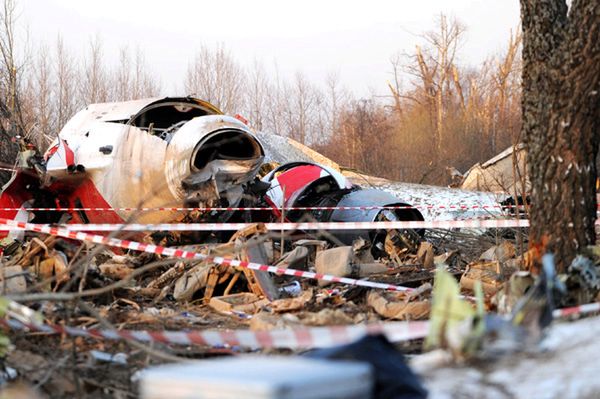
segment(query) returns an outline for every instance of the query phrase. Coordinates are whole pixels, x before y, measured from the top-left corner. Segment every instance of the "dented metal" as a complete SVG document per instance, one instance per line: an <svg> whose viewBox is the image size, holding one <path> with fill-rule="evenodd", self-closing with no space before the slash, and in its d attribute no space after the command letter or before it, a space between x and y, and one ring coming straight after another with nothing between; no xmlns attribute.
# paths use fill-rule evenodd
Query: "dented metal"
<svg viewBox="0 0 600 399"><path fill-rule="evenodd" d="M344 170L328 158L289 138L254 132L242 121L222 114L215 106L193 97L176 98L148 99L117 103L93 104L76 114L64 127L43 158L31 151L22 153L19 170L5 187L0 198L0 207L111 208L111 212L90 210L73 212L36 213L0 211L2 217L28 219L41 222L116 223L134 220L139 223L157 223L182 220L188 214L171 210L135 212L135 208L193 207L234 207L255 206L271 208L272 213L209 212L193 217L197 220L227 221L231 218L246 222L291 220L306 220L352 222L356 221L458 219L499 213L497 198L493 195L427 186L392 182ZM422 206L418 209L325 210L280 212L281 207L321 207L392 206ZM338 238L349 244L358 237L373 240L376 235L382 248L387 235L376 232L340 232ZM255 177L266 162L280 164L260 181ZM478 204L479 208L460 208L465 204Z"/></svg>
<svg viewBox="0 0 600 399"><path fill-rule="evenodd" d="M104 206L116 209L110 218L106 213L87 212L83 221L98 222L127 220L135 214L119 208L180 206L190 203L200 206L235 206L242 195L240 185L253 179L264 158L262 146L247 126L235 118L223 115L217 108L201 100L190 98L164 98L105 104L93 104L76 114L64 127L51 147L55 152L47 155L46 166L39 189L56 198L61 207L77 207L76 201L85 207ZM156 223L183 218L183 213L160 211L135 215L137 222Z"/></svg>

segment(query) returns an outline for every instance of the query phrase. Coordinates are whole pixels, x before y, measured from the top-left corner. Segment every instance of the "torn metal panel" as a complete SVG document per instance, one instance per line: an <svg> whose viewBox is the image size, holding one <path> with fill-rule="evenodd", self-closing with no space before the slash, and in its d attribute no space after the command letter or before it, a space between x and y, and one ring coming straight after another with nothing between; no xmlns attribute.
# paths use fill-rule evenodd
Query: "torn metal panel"
<svg viewBox="0 0 600 399"><path fill-rule="evenodd" d="M499 202L509 197L505 194L498 194L487 192L470 191L443 187L409 183L394 182L386 179L369 176L352 172L344 172L351 182L365 188L374 188L385 191L399 198L404 202L417 208L425 220L463 220L484 217L504 217L501 207Z"/></svg>
<svg viewBox="0 0 600 399"><path fill-rule="evenodd" d="M399 198L400 202L419 207L420 212L425 220L462 220L476 217L491 216L500 217L504 216L499 207L499 202L507 198L507 194L494 194L486 192L478 192L435 186L408 183L396 182L343 169L340 165L290 138L262 133L258 133L257 136L263 144L265 151L265 161L270 162L276 162L280 164L293 161L300 161L317 163L342 173L354 185L365 189L372 188L385 191ZM470 209L461 209L460 206L471 206ZM477 209L472 206L479 206Z"/></svg>
<svg viewBox="0 0 600 399"><path fill-rule="evenodd" d="M65 126L51 147L44 164L46 168L37 174L39 197L56 198L56 202L45 206L114 208L116 211L102 212L87 211L70 216L78 222L121 222L133 216L141 223L157 223L182 219L183 213L161 211L139 214L119 208L132 208L181 207L186 205L213 206L235 206L242 196L241 185L253 179L263 161L264 151L260 143L247 126L235 118L223 115L217 108L201 100L186 97L179 98L148 99L116 103L91 105L74 116ZM2 203L23 202L19 195L8 201L11 191L8 187L4 192ZM36 170L26 169L35 181ZM23 191L19 184L14 191Z"/></svg>
<svg viewBox="0 0 600 399"><path fill-rule="evenodd" d="M500 192L506 192L514 196L515 191L522 195L522 179L525 183L525 191L529 193L530 185L526 170L526 162L527 154L524 144L521 143L515 147L510 147L489 160L482 164L476 164L465 173L460 189L469 190Z"/></svg>
<svg viewBox="0 0 600 399"><path fill-rule="evenodd" d="M414 209L397 209L393 210L379 209L352 210L342 209L336 209L331 215L331 221L336 222L371 222L380 220L382 216L386 220L420 221L424 220L420 212ZM378 207L403 205L410 206L410 204L400 200L393 195L387 192L375 189L364 189L351 192L343 196L337 205L340 207L365 207L369 206ZM369 231L355 230L353 231L344 231L336 232L336 237L344 243L349 244L360 237L371 238Z"/></svg>
<svg viewBox="0 0 600 399"><path fill-rule="evenodd" d="M278 164L283 164L291 162L303 162L316 163L338 171L341 169L339 164L304 145L290 138L262 132L257 132L257 137L263 145L265 150L265 162L274 162Z"/></svg>
<svg viewBox="0 0 600 399"><path fill-rule="evenodd" d="M292 162L280 166L265 176L262 180L271 185L266 195L270 203L278 208L284 207L293 207L302 206L301 202L303 198L312 194L317 195L327 192L333 192L346 189L351 189L352 185L341 173L332 168L314 163L304 162ZM311 193L311 188L315 193Z"/></svg>

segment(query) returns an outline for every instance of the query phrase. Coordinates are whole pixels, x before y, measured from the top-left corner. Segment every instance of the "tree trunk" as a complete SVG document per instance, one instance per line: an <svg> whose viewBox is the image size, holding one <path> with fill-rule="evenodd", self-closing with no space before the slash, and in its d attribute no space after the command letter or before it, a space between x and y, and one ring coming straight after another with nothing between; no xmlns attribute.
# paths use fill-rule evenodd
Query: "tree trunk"
<svg viewBox="0 0 600 399"><path fill-rule="evenodd" d="M570 11L563 0L521 0L523 36L523 120L522 131L528 152L528 169L532 187L530 243L545 252L552 252L556 255L558 271L564 271L578 251L584 246L595 243L596 196L595 183L597 173L595 164L598 148L598 130L600 123L600 4L597 0L573 0Z"/></svg>

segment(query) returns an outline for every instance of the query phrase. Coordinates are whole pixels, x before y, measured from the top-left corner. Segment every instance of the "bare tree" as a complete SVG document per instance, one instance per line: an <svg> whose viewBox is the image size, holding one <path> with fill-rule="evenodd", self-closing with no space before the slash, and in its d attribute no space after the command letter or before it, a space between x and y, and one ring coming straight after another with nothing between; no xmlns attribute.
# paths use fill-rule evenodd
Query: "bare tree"
<svg viewBox="0 0 600 399"><path fill-rule="evenodd" d="M466 28L456 19L449 19L442 13L437 21L438 29L424 34L425 47L417 46L415 52L411 57L412 61L406 67L406 71L417 78L414 84L421 97L425 98L433 124L435 153L436 162L440 161L443 155L445 135L444 131L446 110L446 96L453 82L457 52ZM400 96L397 81L395 86L389 85L396 102L396 108L400 108L399 101ZM392 65L397 75L397 63Z"/></svg>
<svg viewBox="0 0 600 399"><path fill-rule="evenodd" d="M289 100L287 109L289 136L293 138L301 143L306 144L318 136L315 128L319 125L316 122L316 114L321 111L319 108L322 103L322 93L314 86L310 83L303 73L297 72L292 86L288 88L288 95L286 96Z"/></svg>
<svg viewBox="0 0 600 399"><path fill-rule="evenodd" d="M324 139L328 139L332 137L336 134L342 109L348 100L349 94L346 90L341 87L339 75L337 72L331 72L326 76L325 107L326 116L324 114L325 124L322 130L328 134L322 138ZM319 115L323 113L323 111L318 111Z"/></svg>
<svg viewBox="0 0 600 399"><path fill-rule="evenodd" d="M161 88L160 82L147 68L147 61L142 49L138 47L135 53L135 61L133 64L132 85L130 98L134 99L152 97L159 95Z"/></svg>
<svg viewBox="0 0 600 399"><path fill-rule="evenodd" d="M55 119L54 100L52 96L54 81L52 71L52 62L47 45L41 45L37 52L33 71L33 83L32 87L33 91L29 96L28 105L33 109L33 117L26 133L30 141L36 144L38 148L44 149L49 142L48 138L53 137L56 124Z"/></svg>
<svg viewBox="0 0 600 399"><path fill-rule="evenodd" d="M227 113L235 113L242 109L244 105L245 74L243 70L224 47L223 45L218 45L213 51L206 46L202 46L196 55L194 62L189 65L184 86L185 90L190 94L194 94L214 104Z"/></svg>
<svg viewBox="0 0 600 399"><path fill-rule="evenodd" d="M22 134L25 130L25 124L21 110L20 93L21 76L25 68L25 62L17 55L16 35L16 2L12 0L5 0L0 9L0 90L1 95L0 102L0 134L2 138L0 142L0 163L12 163L15 158L18 148L12 141L17 134ZM0 172L0 183L6 181L9 175L5 172Z"/></svg>
<svg viewBox="0 0 600 399"><path fill-rule="evenodd" d="M56 41L54 63L55 85L55 91L54 96L56 115L56 123L55 128L58 130L62 128L68 120L76 111L80 104L77 89L80 77L76 68L77 61L69 51L65 47L62 36L58 35Z"/></svg>
<svg viewBox="0 0 600 399"><path fill-rule="evenodd" d="M266 108L266 112L265 125L264 129L269 132L275 134L284 135L286 130L284 127L286 122L284 112L286 100L285 85L282 81L277 63L275 62L273 67L274 71L273 76L274 76L269 85Z"/></svg>
<svg viewBox="0 0 600 399"><path fill-rule="evenodd" d="M82 98L85 104L104 102L108 101L110 93L109 78L105 63L104 62L103 45L100 37L97 36L90 40L89 47L89 51L85 58L80 90Z"/></svg>
<svg viewBox="0 0 600 399"><path fill-rule="evenodd" d="M597 172L595 163L598 151L600 122L600 3L596 0L574 0L569 7L565 0L520 0L521 7L523 38L523 125L522 130L528 150L528 167L532 186L531 197L532 201L530 239L531 244L555 253L559 270L564 270L576 253L584 247L595 242L594 226L597 212L595 183Z"/></svg>
<svg viewBox="0 0 600 399"><path fill-rule="evenodd" d="M116 73L114 85L115 100L120 101L130 100L134 95L131 91L132 82L131 73L131 59L128 47L122 47L119 52L119 64Z"/></svg>
<svg viewBox="0 0 600 399"><path fill-rule="evenodd" d="M492 129L491 141L492 151L495 153L498 149L498 127L507 128L507 119L509 111L509 104L511 97L515 97L515 93L519 93L514 87L521 82L517 78L519 70L521 43L521 34L513 35L511 32L506 53L497 62L496 72L493 75L494 91L497 104L497 123Z"/></svg>
<svg viewBox="0 0 600 399"><path fill-rule="evenodd" d="M160 91L160 85L157 79L147 70L145 57L140 47L136 48L135 55L132 57L130 49L127 47L120 48L119 63L113 76L111 99L117 101L123 101L157 96Z"/></svg>
<svg viewBox="0 0 600 399"><path fill-rule="evenodd" d="M0 41L1 67L2 71L1 76L1 88L6 100L2 104L5 109L4 111L9 120L10 129L14 131L18 130L22 132L25 126L21 113L21 106L19 96L19 91L22 80L22 75L26 66L25 57L19 57L18 51L16 26L17 14L17 4L15 0L5 0L0 11ZM25 50L23 45L20 50Z"/></svg>
<svg viewBox="0 0 600 399"><path fill-rule="evenodd" d="M266 117L268 105L268 93L270 89L266 72L264 66L255 59L253 66L248 73L247 91L246 95L247 99L246 103L246 107L250 124L257 130L262 131L266 126Z"/></svg>

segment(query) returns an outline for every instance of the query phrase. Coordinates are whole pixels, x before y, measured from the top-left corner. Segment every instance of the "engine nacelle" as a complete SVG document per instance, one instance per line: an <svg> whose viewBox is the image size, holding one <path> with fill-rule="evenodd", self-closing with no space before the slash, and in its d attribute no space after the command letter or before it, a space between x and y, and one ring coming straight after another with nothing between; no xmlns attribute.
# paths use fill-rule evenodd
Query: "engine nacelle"
<svg viewBox="0 0 600 399"><path fill-rule="evenodd" d="M261 165L264 158L263 148L256 138L244 124L234 118L221 115L214 115L194 119L181 126L170 139L165 154L165 174L168 187L174 198L189 203L206 203L219 198L223 195L228 198L230 205L241 197L241 185L253 179Z"/></svg>

